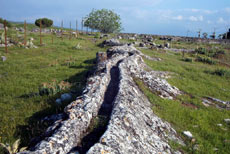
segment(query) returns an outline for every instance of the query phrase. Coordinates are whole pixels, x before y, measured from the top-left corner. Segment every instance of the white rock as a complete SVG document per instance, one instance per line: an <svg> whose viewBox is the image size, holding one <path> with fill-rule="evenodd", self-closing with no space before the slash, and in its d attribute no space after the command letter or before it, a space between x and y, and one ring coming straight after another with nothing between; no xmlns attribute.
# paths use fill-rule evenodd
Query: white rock
<svg viewBox="0 0 230 154"><path fill-rule="evenodd" d="M189 131L184 131L183 134L189 138L192 138L193 136L191 132Z"/></svg>
<svg viewBox="0 0 230 154"><path fill-rule="evenodd" d="M222 127L224 125L220 124L217 124L217 126Z"/></svg>
<svg viewBox="0 0 230 154"><path fill-rule="evenodd" d="M1 56L3 62L6 61L7 58L5 56Z"/></svg>
<svg viewBox="0 0 230 154"><path fill-rule="evenodd" d="M228 124L230 124L230 119L224 119L224 121Z"/></svg>
<svg viewBox="0 0 230 154"><path fill-rule="evenodd" d="M118 39L122 39L122 37L120 36L118 36Z"/></svg>
<svg viewBox="0 0 230 154"><path fill-rule="evenodd" d="M64 102L71 101L72 97L72 95L68 93L64 93L66 94L62 94L61 97L61 101Z"/></svg>
<svg viewBox="0 0 230 154"><path fill-rule="evenodd" d="M218 151L220 149L216 148L213 148L214 151Z"/></svg>
<svg viewBox="0 0 230 154"><path fill-rule="evenodd" d="M57 105L61 105L62 103L61 99L59 98L58 99L57 98L55 102Z"/></svg>

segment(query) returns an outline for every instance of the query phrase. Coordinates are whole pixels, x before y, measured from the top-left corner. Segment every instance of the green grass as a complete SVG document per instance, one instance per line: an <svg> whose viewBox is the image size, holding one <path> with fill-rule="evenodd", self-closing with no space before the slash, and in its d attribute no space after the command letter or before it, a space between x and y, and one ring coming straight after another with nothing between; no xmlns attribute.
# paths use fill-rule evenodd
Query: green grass
<svg viewBox="0 0 230 154"><path fill-rule="evenodd" d="M176 100L169 100L160 98L150 91L141 81L137 80L136 82L153 105L153 111L159 116L173 125L173 126L186 142L188 146L183 148L174 144L173 147L176 147L188 153L215 153L213 149L218 148L217 153L230 153L230 143L228 142L230 138L230 126L225 123L223 119L230 118L230 112L227 110L221 110L214 107L205 107L202 103L202 97L209 96L221 99L225 101L230 101L230 82L229 78L206 73L207 69L213 71L218 68L230 69L217 65L210 65L197 62L188 63L181 60L181 55L177 53L169 52L166 53L149 50L142 50L146 55L160 57L162 61L157 62L146 60L144 61L154 70L174 72L171 78L167 80L170 84L175 86L185 93L184 95L178 96ZM191 131L196 140L195 144L199 145L199 150L191 150L193 149L191 144L181 133L186 130ZM223 124L223 127L218 127L219 122ZM185 56L191 56L190 54ZM182 104L188 104L187 106Z"/></svg>
<svg viewBox="0 0 230 154"><path fill-rule="evenodd" d="M61 91L55 95L47 96L34 96L29 94L35 94L39 92L38 90L42 83L52 83L54 79L59 83L62 81L66 81L73 85L76 83L81 87L71 87L73 90L74 88L78 91L77 95L81 94L81 90L85 83L86 79L86 73L94 66L93 62L96 56L96 52L101 51L105 51L105 49L100 48L94 43L90 39L91 36L79 36L79 38L72 38L72 41L65 37L63 41L59 38L54 37L54 44L51 43L51 35L47 34L43 34L43 42L46 45L35 49L29 49L14 47L10 47L8 55L5 53L4 48L0 48L0 56L6 56L7 60L4 62L0 61L0 142L5 143L13 143L16 139L21 138L23 146L28 146L30 139L40 134L45 130L47 126L38 122L42 117L61 112L66 104L60 107L55 104L55 99L59 97L63 93L68 91ZM31 33L27 38L34 37L34 44L38 46L40 42L38 34ZM81 46L81 49L72 49L78 42ZM12 29L10 35L16 33ZM32 97L25 97L30 96Z"/></svg>
<svg viewBox="0 0 230 154"><path fill-rule="evenodd" d="M19 137L22 141L22 146L28 146L30 139L41 134L47 128L48 124L39 122L44 116L55 114L61 112L66 104L59 106L55 104L55 100L68 90L64 90L54 95L45 96L38 96L32 95L39 92L39 87L44 83L52 83L54 79L58 84L62 81L68 82L72 85L71 89L77 90L79 96L86 80L85 76L87 71L94 66L93 62L95 58L96 52L107 50L97 46L102 40L98 41L96 45L93 41L93 36L82 35L78 38L73 38L70 41L67 37L63 39L54 37L54 44L51 43L51 35L47 34L43 34L43 42L46 45L35 49L27 49L15 47L10 47L8 55L5 53L4 48L0 48L0 56L4 55L8 59L4 62L0 61L0 142L12 144ZM211 96L226 101L230 101L230 81L228 75L215 75L224 72L215 70L223 70L229 73L229 68L225 65L211 65L195 61L196 55L185 54L185 58L189 58L189 62L183 61L182 55L178 53L147 50L142 49L143 53L152 56L160 57L162 61L156 62L145 59L145 61L153 70L157 70L173 72L172 78L168 79L169 83L175 86L186 94L178 96L176 100L170 100L162 99L150 91L140 80L136 80L137 84L153 104L153 111L159 116L172 124L179 134L185 140L187 147L182 147L172 142L169 143L175 148L190 153L214 153L213 148L220 149L215 153L230 153L230 143L224 140L230 141L230 126L225 124L223 120L230 117L230 112L226 110L220 110L213 107L203 107L201 99L206 96ZM190 49L199 47L210 48L218 47L226 51L226 55L219 59L213 58L217 61L222 61L229 64L230 56L229 46L213 45L196 43L172 42L172 48L186 48ZM181 133L185 130L191 131L197 141L192 145ZM39 34L31 33L26 38L34 37L34 45L39 46ZM8 34L13 38L17 36L15 30L10 30ZM199 145L199 150L196 151L192 148L194 144ZM82 49L72 49L79 43ZM165 42L157 39L156 43L161 44ZM13 26L23 27L23 24L17 24ZM28 25L28 29L34 28L34 25ZM223 124L223 127L218 127L219 122ZM76 83L81 85L77 87L73 86ZM96 128L100 120L95 122ZM23 37L17 39L23 42ZM190 106L182 105L189 104ZM128 40L121 40L126 42Z"/></svg>

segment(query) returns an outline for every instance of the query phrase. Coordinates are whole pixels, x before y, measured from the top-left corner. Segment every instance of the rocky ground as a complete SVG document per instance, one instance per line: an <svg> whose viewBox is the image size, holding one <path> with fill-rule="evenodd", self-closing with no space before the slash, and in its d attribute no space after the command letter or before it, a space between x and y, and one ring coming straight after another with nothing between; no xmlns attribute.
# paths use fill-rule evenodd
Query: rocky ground
<svg viewBox="0 0 230 154"><path fill-rule="evenodd" d="M83 95L79 97L65 108L64 116L57 115L60 117L47 131L44 139L29 151L22 152L19 154L38 153L42 153L51 154L56 153L60 154L67 153L115 153L144 153L181 153L172 149L169 144L170 139L183 145L182 140L178 136L175 130L166 122L161 119L153 113L150 103L134 82L134 78L138 78L144 82L153 92L166 99L172 99L181 93L177 88L170 85L165 79L169 77L169 73L156 71L145 71L147 67L142 58L143 54L135 48L131 46L123 45L125 46L116 46L111 48L105 53L98 53L97 67L93 75L89 77ZM97 116L103 116L108 119L105 126L97 132L89 132L88 129ZM86 145L81 143L84 139L89 143ZM152 60L161 60L157 58L146 57Z"/></svg>

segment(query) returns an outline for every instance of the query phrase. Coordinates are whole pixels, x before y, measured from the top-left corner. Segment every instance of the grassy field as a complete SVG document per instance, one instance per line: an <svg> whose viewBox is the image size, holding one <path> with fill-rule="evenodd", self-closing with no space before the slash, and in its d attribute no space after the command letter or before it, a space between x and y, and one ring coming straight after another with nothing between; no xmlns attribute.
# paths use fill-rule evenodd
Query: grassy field
<svg viewBox="0 0 230 154"><path fill-rule="evenodd" d="M71 90L76 91L76 95L81 94L82 87L84 86L86 79L86 74L94 65L94 60L98 51L105 51L105 49L99 48L95 42L93 41L91 36L86 36L82 35L77 38L72 38L70 41L66 36L63 40L54 36L54 44L51 43L51 34L43 34L43 40L44 46L39 46L40 43L38 34L31 33L27 38L33 37L35 39L33 43L39 47L36 49L28 49L16 47L10 47L8 55L5 53L4 48L0 48L0 56L6 56L7 60L4 62L0 61L0 142L12 144L16 139L21 138L22 142L22 145L27 146L30 139L42 133L47 126L38 122L42 118L45 116L61 112L65 104L61 106L55 104L55 100L60 97L61 94ZM38 95L40 86L44 83L47 84L59 84L63 81L71 86L69 90L63 90L54 95L44 95L42 96ZM11 37L17 33L12 30L9 33ZM78 43L81 47L81 49L73 49Z"/></svg>
<svg viewBox="0 0 230 154"><path fill-rule="evenodd" d="M81 35L77 38L72 38L70 41L67 36L63 40L53 35L54 43L52 43L50 34L43 34L43 46L39 46L39 34L29 33L27 38L34 37L34 44L39 47L36 49L28 49L16 47L10 47L8 55L5 53L4 48L0 48L0 56L6 56L7 60L4 62L0 61L0 142L12 144L19 137L22 141L22 146L28 146L29 141L34 137L40 135L47 127L47 124L38 122L46 116L62 112L65 105L58 105L54 102L63 93L71 91L76 91L76 96L80 95L85 83L87 71L91 69L94 65L95 56L97 51L104 51L107 49L98 47L98 45L102 40L94 41L92 36ZM212 50L223 50L226 54L216 57L212 56L208 53L202 54L186 54L182 58L182 54L168 51L141 49L144 54L156 57L160 57L163 61L150 61L145 59L145 62L154 70L173 72L172 77L167 81L181 90L184 94L172 100L162 99L150 91L140 80L136 79L137 84L153 104L153 110L158 116L172 124L179 134L185 140L187 147L182 147L172 142L171 145L175 148L181 150L186 153L230 153L230 126L225 123L224 119L230 118L230 111L225 109L221 110L211 106L206 108L202 103L202 98L209 96L217 98L226 101L230 101L230 50L229 46L225 46L210 44L191 43L181 42L172 42L172 47L189 49L201 47L207 49L208 52ZM39 88L43 85L52 85L56 86L63 83L67 83L70 87L52 95L39 95ZM23 41L23 33L16 32L11 29L8 34L13 38ZM195 138L195 142L191 142L184 137L182 132L186 130L191 131ZM211 65L206 63L206 61L200 62L197 61L197 56L216 62ZM156 40L156 44L164 44L166 41ZM23 24L15 24L12 26L23 27ZM73 48L78 44L82 47L78 49ZM34 28L34 25L29 25L28 30ZM121 40L124 42L134 42L129 40ZM216 125L222 123L222 127Z"/></svg>
<svg viewBox="0 0 230 154"><path fill-rule="evenodd" d="M214 72L214 70L219 69L230 71L229 67L216 64L215 66L194 61L195 56L191 54L187 54L184 56L193 59L193 62L186 62L182 60L182 55L174 52L165 52L149 50L141 50L146 54L150 56L160 57L162 61L157 62L146 60L144 61L154 70L173 72L172 78L168 79L169 83L175 86L185 93L174 100L167 100L159 97L153 93L139 80L136 81L139 86L152 103L153 105L153 110L158 116L171 123L180 135L186 142L188 146L186 147L182 147L172 143L174 147L189 153L228 153L230 152L230 126L225 123L224 119L230 118L230 111L225 109L222 110L215 107L205 107L202 103L202 98L208 96L214 97L226 101L230 101L230 74L224 76L220 76L208 73L206 72ZM190 131L193 135L196 141L192 142L184 137L182 133L184 131ZM226 49L226 56L230 56L230 51ZM217 124L224 124L221 128Z"/></svg>

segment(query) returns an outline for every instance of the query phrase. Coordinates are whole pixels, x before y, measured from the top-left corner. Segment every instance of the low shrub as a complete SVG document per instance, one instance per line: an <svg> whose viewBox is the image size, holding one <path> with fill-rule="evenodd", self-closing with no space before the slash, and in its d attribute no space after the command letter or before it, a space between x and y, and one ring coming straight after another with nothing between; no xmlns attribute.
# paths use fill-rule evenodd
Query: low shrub
<svg viewBox="0 0 230 154"><path fill-rule="evenodd" d="M199 48L195 50L195 54L196 53L208 56L209 57L215 57L216 58L220 55L225 55L226 54L224 50L220 50L212 49L208 50L204 48Z"/></svg>
<svg viewBox="0 0 230 154"><path fill-rule="evenodd" d="M221 55L225 55L227 53L223 50L218 50L220 51L216 51L213 55L213 57L217 58Z"/></svg>
<svg viewBox="0 0 230 154"><path fill-rule="evenodd" d="M216 69L215 71L211 72L211 74L221 76L230 76L230 71L229 71L225 69Z"/></svg>
<svg viewBox="0 0 230 154"><path fill-rule="evenodd" d="M71 85L69 82L62 81L59 83L58 84L56 80L54 80L50 83L43 83L39 88L39 94L40 96L47 95L54 95L64 90L70 89Z"/></svg>
<svg viewBox="0 0 230 154"><path fill-rule="evenodd" d="M208 58L198 56L196 59L196 61L206 63L212 65L216 64L216 61L213 60L207 57Z"/></svg>
<svg viewBox="0 0 230 154"><path fill-rule="evenodd" d="M97 32L94 37L95 38L100 38L101 34L100 32Z"/></svg>
<svg viewBox="0 0 230 154"><path fill-rule="evenodd" d="M182 61L188 62L192 62L194 60L191 58L185 58L181 60L184 60Z"/></svg>
<svg viewBox="0 0 230 154"><path fill-rule="evenodd" d="M195 49L195 52L199 54L204 54L205 55L207 51L205 50L207 49L203 48L199 47L201 48Z"/></svg>

